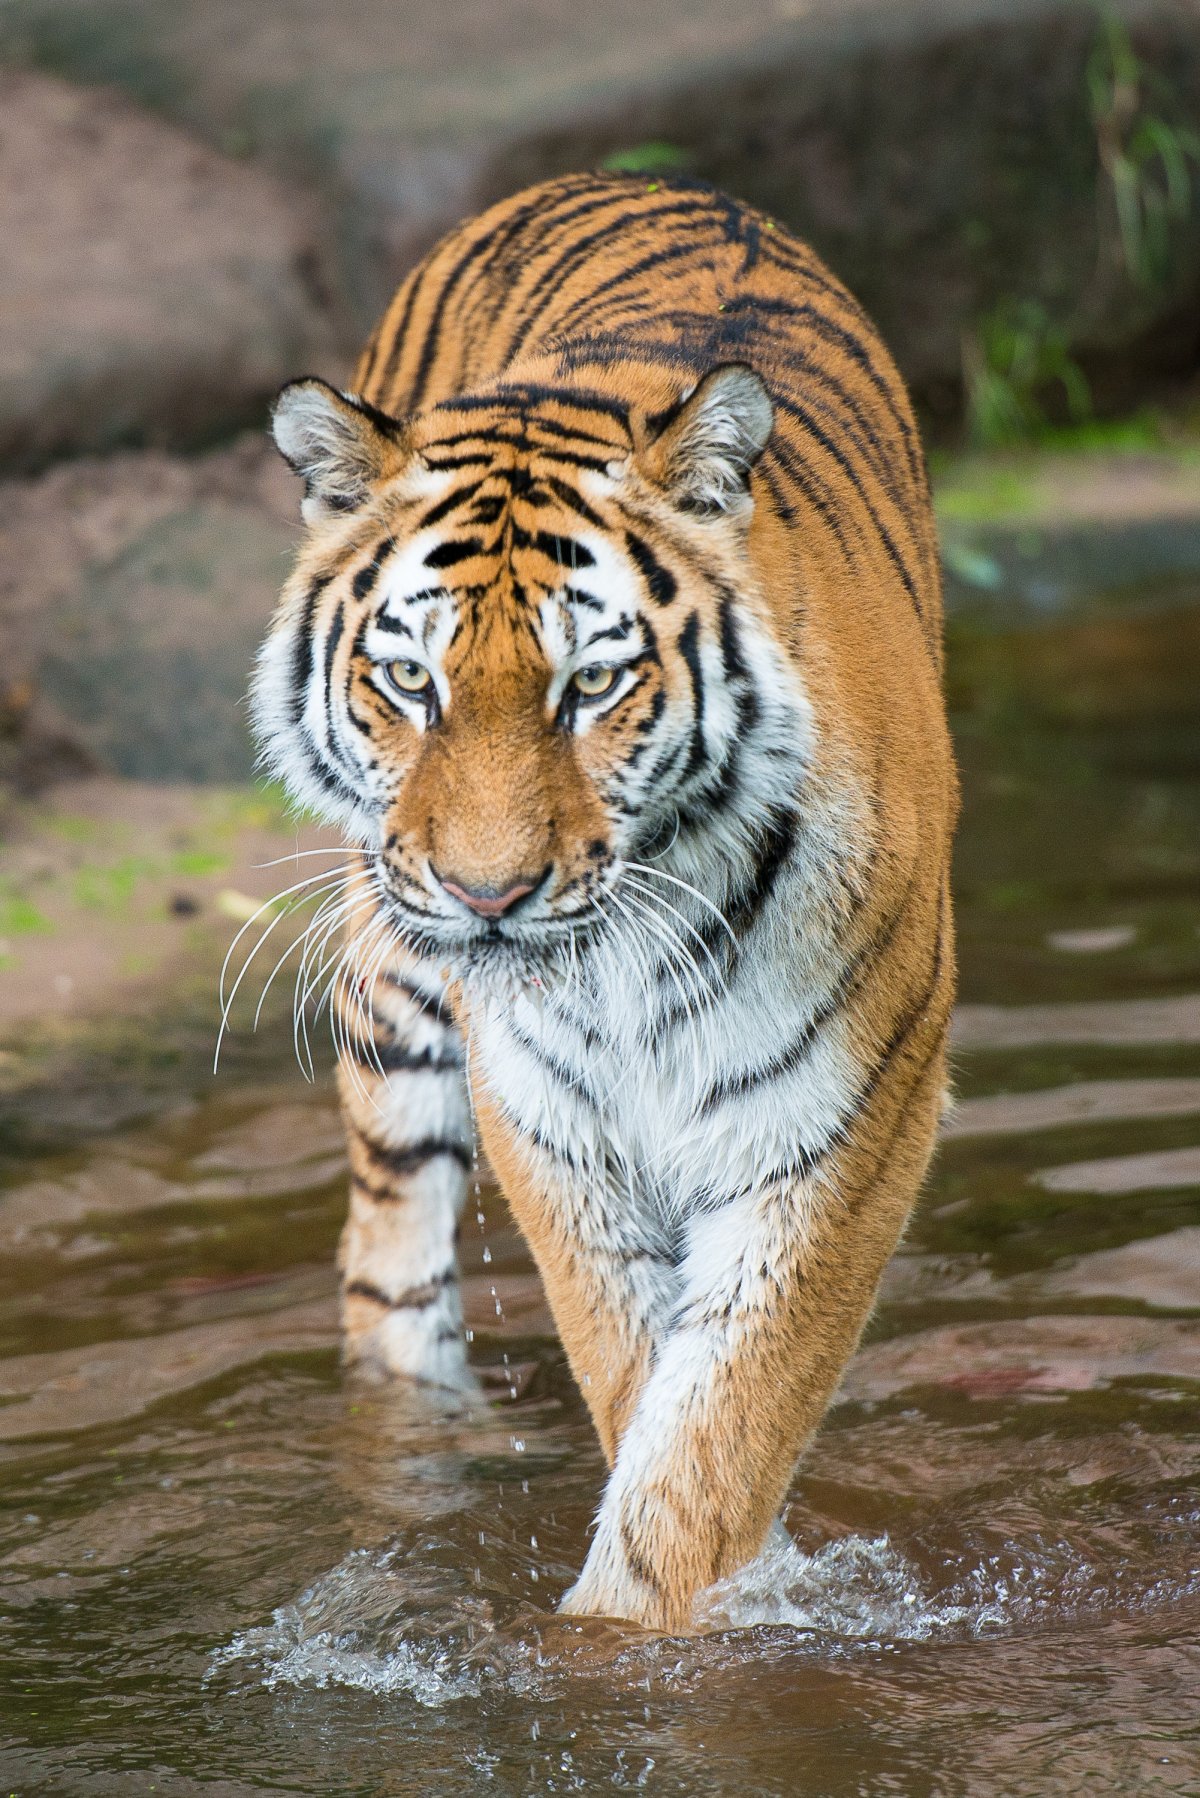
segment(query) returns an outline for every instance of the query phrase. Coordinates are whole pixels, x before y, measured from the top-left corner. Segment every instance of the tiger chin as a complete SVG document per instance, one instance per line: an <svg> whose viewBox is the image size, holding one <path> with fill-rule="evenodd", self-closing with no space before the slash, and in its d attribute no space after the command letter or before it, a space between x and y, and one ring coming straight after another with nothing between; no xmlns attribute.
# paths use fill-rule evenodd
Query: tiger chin
<svg viewBox="0 0 1200 1798"><path fill-rule="evenodd" d="M955 962L947 871L958 798L943 706L940 577L925 466L906 391L873 327L815 255L774 221L695 182L581 173L521 193L457 228L407 277L366 346L348 392L308 379L285 387L273 412L277 447L305 481L305 535L254 677L254 716L267 759L299 799L345 831L351 871L323 915L346 931L336 1006L351 1199L339 1256L346 1359L396 1376L454 1387L467 1377L454 1245L477 1136L530 1248L610 1468L588 1555L562 1608L672 1631L688 1628L698 1592L755 1558L857 1342L928 1165L942 1103Z"/></svg>

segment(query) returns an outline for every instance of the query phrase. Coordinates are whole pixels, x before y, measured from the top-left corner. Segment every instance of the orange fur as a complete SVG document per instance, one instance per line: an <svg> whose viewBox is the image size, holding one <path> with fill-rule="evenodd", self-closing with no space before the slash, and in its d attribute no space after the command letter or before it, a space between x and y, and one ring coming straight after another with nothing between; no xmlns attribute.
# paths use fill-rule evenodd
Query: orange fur
<svg viewBox="0 0 1200 1798"><path fill-rule="evenodd" d="M282 448L309 477L311 528L276 631L303 668L305 635L324 644L326 674L382 771L376 856L410 895L445 881L488 894L546 881L547 904L602 891L602 867L621 858L610 793L658 717L686 705L728 637L728 608L773 654L810 711L812 746L798 798L783 789L770 804L801 807L810 836L807 913L785 912L761 957L787 936L782 985L801 994L803 966L832 985L851 1098L826 1147L738 1194L750 1244L704 1286L695 1248L662 1277L699 1283L677 1328L705 1346L695 1365L629 1303L608 1249L582 1247L588 1182L514 1116L476 1055L477 1121L485 1149L538 1262L565 1347L614 1472L595 1545L568 1609L618 1612L664 1629L686 1626L696 1592L755 1554L860 1333L929 1161L944 1088L944 1043L955 974L947 876L957 792L941 694L941 603L936 542L923 460L903 384L868 321L815 256L767 218L687 184L582 174L518 195L458 228L404 282L362 356L350 401L303 393L278 426ZM469 971L450 955L452 992L436 985L437 952L414 939L369 969L376 1038L396 1067L375 1066L368 1051L343 1087L352 1148L353 1210L342 1250L350 1353L409 1371L388 1308L415 1311L445 1262L447 1225L432 1163L461 1160L465 1141L409 1128L377 1121L421 1056L453 1060L450 1010L472 1032ZM561 553L585 534L634 555L656 651L625 704L588 731L571 735L547 703L547 660L531 598L576 578ZM460 496L436 579L455 593L459 623L437 669L450 700L421 727L388 697L358 644L378 565ZM679 1402L653 1455L652 1383L678 1350ZM366 944L381 907L365 866L355 935ZM318 770L336 811L348 775ZM757 849L762 886L774 877L764 823ZM269 738L285 700L262 703ZM454 1334L452 1310L437 1325L442 1344ZM752 942L757 912L732 933ZM755 438L767 394L767 447Z"/></svg>

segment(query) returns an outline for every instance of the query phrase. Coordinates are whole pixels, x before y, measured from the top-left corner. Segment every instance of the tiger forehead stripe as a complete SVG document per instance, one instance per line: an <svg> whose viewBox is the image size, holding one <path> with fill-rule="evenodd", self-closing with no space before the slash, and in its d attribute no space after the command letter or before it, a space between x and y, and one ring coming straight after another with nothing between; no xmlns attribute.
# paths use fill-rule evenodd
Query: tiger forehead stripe
<svg viewBox="0 0 1200 1798"><path fill-rule="evenodd" d="M652 599L659 605L669 605L676 595L677 583L673 574L662 565L644 538L626 528L625 535L626 548L646 581Z"/></svg>
<svg viewBox="0 0 1200 1798"><path fill-rule="evenodd" d="M572 569L589 568L595 565L595 556L585 545L572 538L566 538L541 531L529 534L514 522L511 533L513 546L520 548L533 548L557 564Z"/></svg>

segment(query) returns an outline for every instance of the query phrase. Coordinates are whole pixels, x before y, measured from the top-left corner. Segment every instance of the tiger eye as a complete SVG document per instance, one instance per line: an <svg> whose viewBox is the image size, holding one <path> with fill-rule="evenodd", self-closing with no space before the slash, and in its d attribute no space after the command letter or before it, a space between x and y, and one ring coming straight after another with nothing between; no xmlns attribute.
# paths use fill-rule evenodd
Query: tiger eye
<svg viewBox="0 0 1200 1798"><path fill-rule="evenodd" d="M610 690L616 679L616 669L610 666L598 665L588 665L578 671L573 675L572 684L580 695L589 698L598 697Z"/></svg>
<svg viewBox="0 0 1200 1798"><path fill-rule="evenodd" d="M417 694L427 689L431 681L431 676L428 669L411 660L402 660L389 664L389 674L393 683L404 692Z"/></svg>

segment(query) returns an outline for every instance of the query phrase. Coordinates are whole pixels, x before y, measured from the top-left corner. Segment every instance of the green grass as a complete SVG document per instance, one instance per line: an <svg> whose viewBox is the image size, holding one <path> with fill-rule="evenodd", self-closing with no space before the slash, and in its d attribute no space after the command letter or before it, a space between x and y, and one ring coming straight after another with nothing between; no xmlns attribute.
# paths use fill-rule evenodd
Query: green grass
<svg viewBox="0 0 1200 1798"><path fill-rule="evenodd" d="M52 923L32 902L22 895L11 892L6 894L0 892L0 938L37 934L50 934L53 929Z"/></svg>

